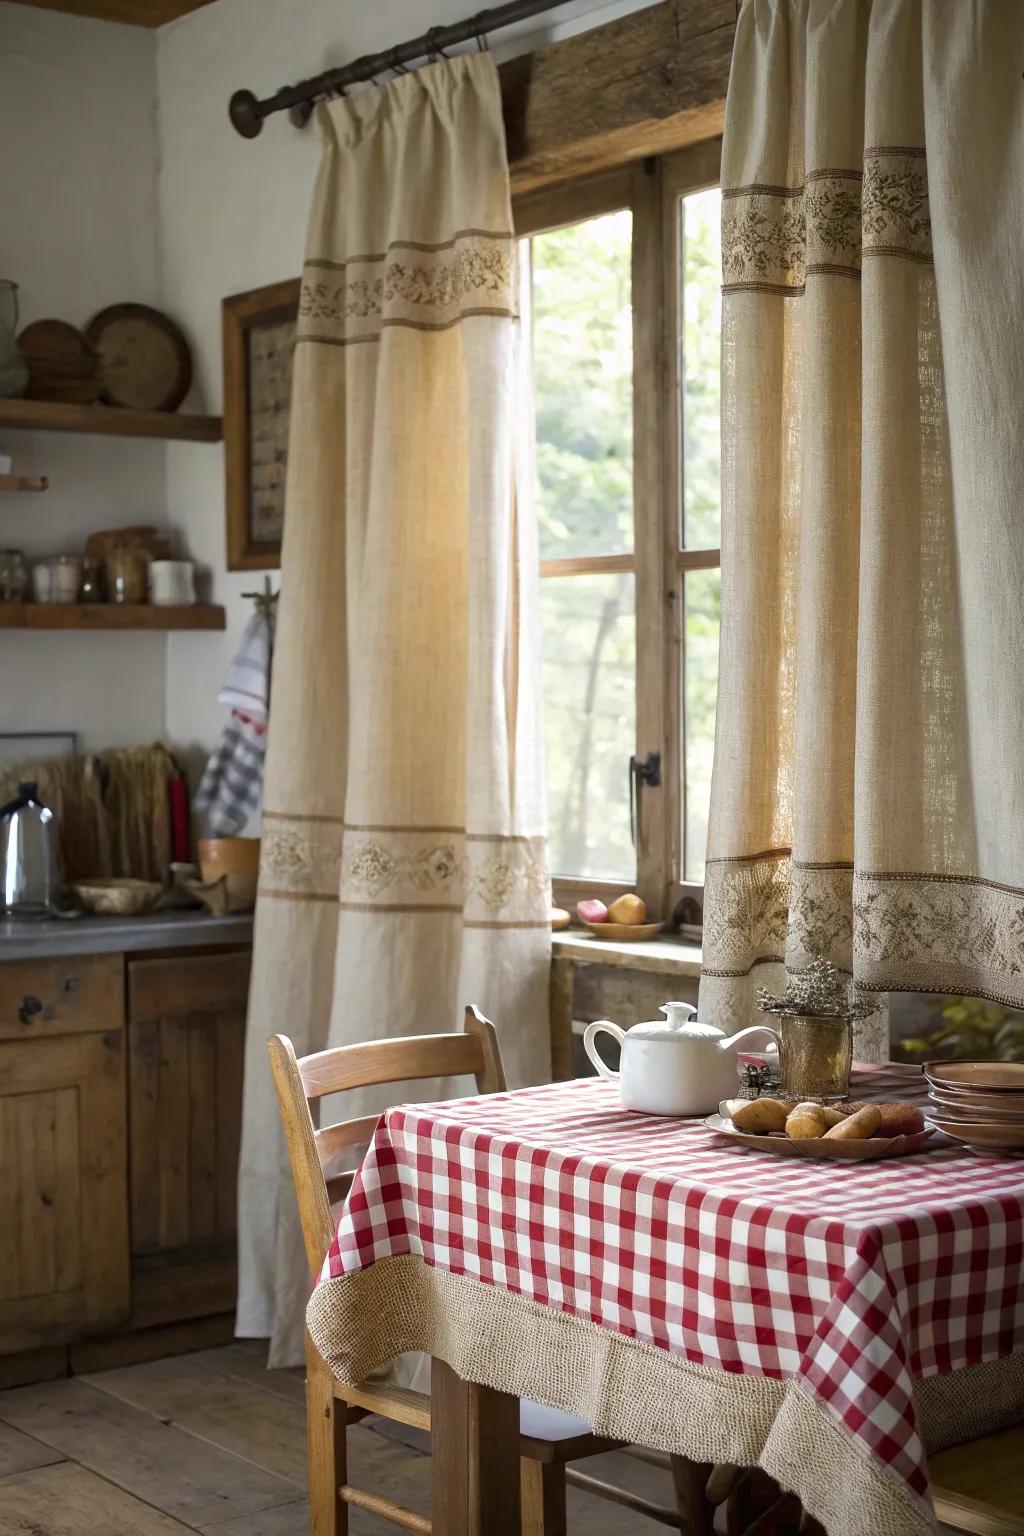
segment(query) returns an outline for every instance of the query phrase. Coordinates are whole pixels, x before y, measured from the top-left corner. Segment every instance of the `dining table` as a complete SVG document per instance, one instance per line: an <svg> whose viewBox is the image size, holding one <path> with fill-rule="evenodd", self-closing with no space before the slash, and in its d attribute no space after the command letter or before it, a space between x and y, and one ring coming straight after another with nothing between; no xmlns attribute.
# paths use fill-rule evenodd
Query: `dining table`
<svg viewBox="0 0 1024 1536"><path fill-rule="evenodd" d="M928 1536L936 1530L929 1489L928 1453L1024 1421L1024 1160L975 1153L940 1136L913 1156L840 1162L775 1155L739 1145L703 1121L626 1112L612 1081L581 1079L439 1103L396 1105L382 1115L352 1185L306 1315L310 1337L342 1384L354 1385L409 1350L433 1356L434 1530L449 1536L518 1536L518 1399L528 1398L583 1418L600 1435L707 1464L763 1468L832 1536ZM919 1068L855 1065L852 1098L925 1100Z"/></svg>

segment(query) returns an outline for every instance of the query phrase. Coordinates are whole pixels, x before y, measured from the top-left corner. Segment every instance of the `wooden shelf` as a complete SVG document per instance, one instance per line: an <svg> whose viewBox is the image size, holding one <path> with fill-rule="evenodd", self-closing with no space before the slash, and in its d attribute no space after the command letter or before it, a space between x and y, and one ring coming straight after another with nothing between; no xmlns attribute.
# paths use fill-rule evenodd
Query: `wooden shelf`
<svg viewBox="0 0 1024 1536"><path fill-rule="evenodd" d="M222 418L166 412L134 410L124 408L24 399L0 399L0 427L21 430L41 430L119 436L210 442L221 441L223 433Z"/></svg>
<svg viewBox="0 0 1024 1536"><path fill-rule="evenodd" d="M78 630L225 630L225 611L222 606L210 604L175 606L101 604L11 603L0 602L0 628Z"/></svg>
<svg viewBox="0 0 1024 1536"><path fill-rule="evenodd" d="M13 474L0 474L0 492L41 492L47 490L49 482L46 476L28 476Z"/></svg>

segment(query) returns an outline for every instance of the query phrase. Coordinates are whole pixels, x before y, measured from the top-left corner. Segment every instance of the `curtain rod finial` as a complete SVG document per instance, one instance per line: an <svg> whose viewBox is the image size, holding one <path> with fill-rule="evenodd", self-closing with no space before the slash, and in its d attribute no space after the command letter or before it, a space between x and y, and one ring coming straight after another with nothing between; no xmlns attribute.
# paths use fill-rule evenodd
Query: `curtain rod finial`
<svg viewBox="0 0 1024 1536"><path fill-rule="evenodd" d="M237 132L243 137L250 139L257 137L261 132L263 124L263 117L257 97L250 90L240 89L232 94L229 104L229 117Z"/></svg>

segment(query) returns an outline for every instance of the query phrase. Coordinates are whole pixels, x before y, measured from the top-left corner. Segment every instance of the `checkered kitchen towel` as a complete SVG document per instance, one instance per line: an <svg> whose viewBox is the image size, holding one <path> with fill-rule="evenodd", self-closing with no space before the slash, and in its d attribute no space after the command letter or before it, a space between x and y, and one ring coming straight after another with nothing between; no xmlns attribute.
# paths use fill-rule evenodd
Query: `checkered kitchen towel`
<svg viewBox="0 0 1024 1536"><path fill-rule="evenodd" d="M207 835L228 836L237 835L260 804L263 779L274 622L259 613L250 620L217 699L233 711L208 762L194 800L194 808L202 821Z"/></svg>

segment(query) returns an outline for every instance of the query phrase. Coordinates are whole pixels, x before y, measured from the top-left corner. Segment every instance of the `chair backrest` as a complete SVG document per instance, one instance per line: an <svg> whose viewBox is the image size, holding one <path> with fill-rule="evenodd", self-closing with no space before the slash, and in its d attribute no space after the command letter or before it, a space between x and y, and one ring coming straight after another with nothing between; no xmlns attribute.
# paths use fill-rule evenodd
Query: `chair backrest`
<svg viewBox="0 0 1024 1536"><path fill-rule="evenodd" d="M275 1034L266 1042L294 1181L308 1263L312 1277L318 1273L335 1234L331 1205L345 1196L353 1178L350 1173L327 1179L324 1169L346 1150L358 1161L368 1144L379 1117L373 1114L317 1129L311 1108L321 1097L350 1089L427 1078L474 1075L479 1093L499 1092L506 1087L495 1028L474 1006L466 1008L464 1033L411 1036L343 1046L298 1058L289 1037Z"/></svg>

